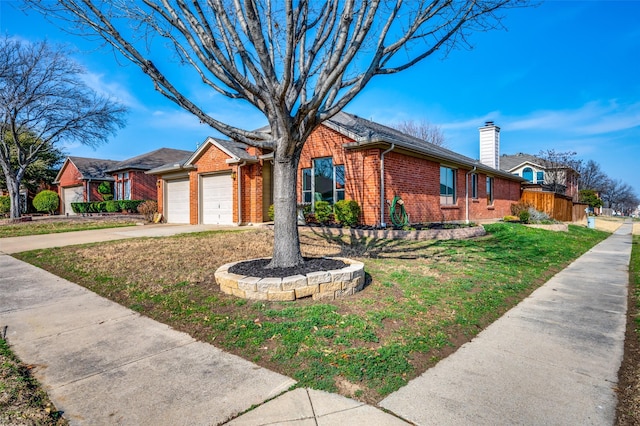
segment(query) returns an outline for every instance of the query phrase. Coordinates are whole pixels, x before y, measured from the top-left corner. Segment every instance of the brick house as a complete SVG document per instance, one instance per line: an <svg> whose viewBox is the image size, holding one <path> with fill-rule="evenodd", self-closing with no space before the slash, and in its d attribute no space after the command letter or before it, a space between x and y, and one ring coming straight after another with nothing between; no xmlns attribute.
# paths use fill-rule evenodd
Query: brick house
<svg viewBox="0 0 640 426"><path fill-rule="evenodd" d="M368 225L387 225L390 221L388 202L400 195L412 223L492 220L510 214L510 205L520 200L522 178L385 126L347 113L341 112L317 128L308 139L302 151L298 173L298 202L314 204L318 199L333 202L342 199L356 200L362 209L361 222ZM237 142L208 138L185 163L168 164L146 172L159 177L158 198L159 209L168 223L213 224L254 223L268 221L267 211L272 201L272 154ZM493 138L492 152L498 153L499 128L488 122L480 131Z"/></svg>
<svg viewBox="0 0 640 426"><path fill-rule="evenodd" d="M98 191L98 186L103 182L109 182L114 193L114 199L155 200L157 195L157 181L155 177L144 173L155 167L173 161L181 162L190 155L190 151L162 148L145 154L122 161L109 160L79 157L67 157L56 177L54 183L58 185L58 191L61 201L61 214L74 215L71 203L80 202L103 201L102 195Z"/></svg>

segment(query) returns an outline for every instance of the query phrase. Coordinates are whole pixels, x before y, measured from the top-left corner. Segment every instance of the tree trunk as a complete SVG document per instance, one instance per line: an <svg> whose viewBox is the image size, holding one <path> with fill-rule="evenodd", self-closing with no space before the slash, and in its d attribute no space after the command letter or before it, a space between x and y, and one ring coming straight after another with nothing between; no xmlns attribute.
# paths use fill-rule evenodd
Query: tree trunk
<svg viewBox="0 0 640 426"><path fill-rule="evenodd" d="M6 174L6 183L10 198L10 219L16 219L20 218L21 214L20 207L20 203L19 182L16 182L10 174Z"/></svg>
<svg viewBox="0 0 640 426"><path fill-rule="evenodd" d="M273 171L274 185L274 244L272 260L268 267L294 267L302 264L303 260L300 249L300 244L297 225L297 169L300 155L287 156L279 155L276 152Z"/></svg>

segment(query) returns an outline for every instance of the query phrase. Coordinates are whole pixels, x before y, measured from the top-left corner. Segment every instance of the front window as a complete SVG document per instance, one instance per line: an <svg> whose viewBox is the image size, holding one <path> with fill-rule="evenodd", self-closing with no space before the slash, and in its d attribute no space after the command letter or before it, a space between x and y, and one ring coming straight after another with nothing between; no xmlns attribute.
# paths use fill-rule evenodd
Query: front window
<svg viewBox="0 0 640 426"><path fill-rule="evenodd" d="M333 165L333 158L321 158L313 160L312 164L313 168L306 168L302 169L302 201L305 203L314 203L318 201L326 201L332 204L338 201L345 199L345 165Z"/></svg>
<svg viewBox="0 0 640 426"><path fill-rule="evenodd" d="M533 172L532 168L528 167L527 167L525 168L524 168L522 173L522 177L529 182L533 182Z"/></svg>
<svg viewBox="0 0 640 426"><path fill-rule="evenodd" d="M538 171L536 177L537 183L541 184L544 183L544 171Z"/></svg>
<svg viewBox="0 0 640 426"><path fill-rule="evenodd" d="M344 165L336 165L334 169L334 183L335 201L345 200L345 169Z"/></svg>
<svg viewBox="0 0 640 426"><path fill-rule="evenodd" d="M302 170L302 201L305 203L312 203L312 178L311 180L312 172L312 168L306 168Z"/></svg>
<svg viewBox="0 0 640 426"><path fill-rule="evenodd" d="M455 190L455 169L447 167L441 166L440 169L440 201L441 205L452 205L456 203Z"/></svg>
<svg viewBox="0 0 640 426"><path fill-rule="evenodd" d="M478 175L474 173L472 174L471 175L471 195L473 199L477 199L478 197L477 191L478 187Z"/></svg>
<svg viewBox="0 0 640 426"><path fill-rule="evenodd" d="M487 177L486 182L486 187L487 201L488 205L492 205L494 201L494 178L492 177Z"/></svg>
<svg viewBox="0 0 640 426"><path fill-rule="evenodd" d="M118 173L116 176L115 188L116 192L116 200L127 200L131 198L129 174L127 171L123 173Z"/></svg>

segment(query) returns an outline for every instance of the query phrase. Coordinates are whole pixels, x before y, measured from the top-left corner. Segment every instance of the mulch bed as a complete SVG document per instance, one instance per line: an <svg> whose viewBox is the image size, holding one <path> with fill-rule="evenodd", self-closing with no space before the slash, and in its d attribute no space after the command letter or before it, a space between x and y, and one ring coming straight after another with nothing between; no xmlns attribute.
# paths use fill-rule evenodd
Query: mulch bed
<svg viewBox="0 0 640 426"><path fill-rule="evenodd" d="M250 276L262 278L282 278L297 275L305 275L312 272L335 270L344 268L348 266L344 261L327 258L304 258L304 263L298 267L276 268L266 268L272 259L257 259L238 263L230 268L228 272L240 275Z"/></svg>

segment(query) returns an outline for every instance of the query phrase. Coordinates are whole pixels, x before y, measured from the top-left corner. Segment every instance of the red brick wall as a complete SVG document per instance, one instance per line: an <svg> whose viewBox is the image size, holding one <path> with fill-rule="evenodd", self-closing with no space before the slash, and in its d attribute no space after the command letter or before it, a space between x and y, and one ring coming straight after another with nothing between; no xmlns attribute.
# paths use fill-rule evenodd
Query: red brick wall
<svg viewBox="0 0 640 426"><path fill-rule="evenodd" d="M141 171L129 171L129 176L131 192L131 200L157 200L158 195L157 186L157 177L153 175L148 175Z"/></svg>
<svg viewBox="0 0 640 426"><path fill-rule="evenodd" d="M63 188L81 185L84 185L84 182L81 178L81 174L74 165L70 162L66 162L64 168L61 173L58 185L58 193L62 203L63 201ZM86 187L84 198L86 202Z"/></svg>

